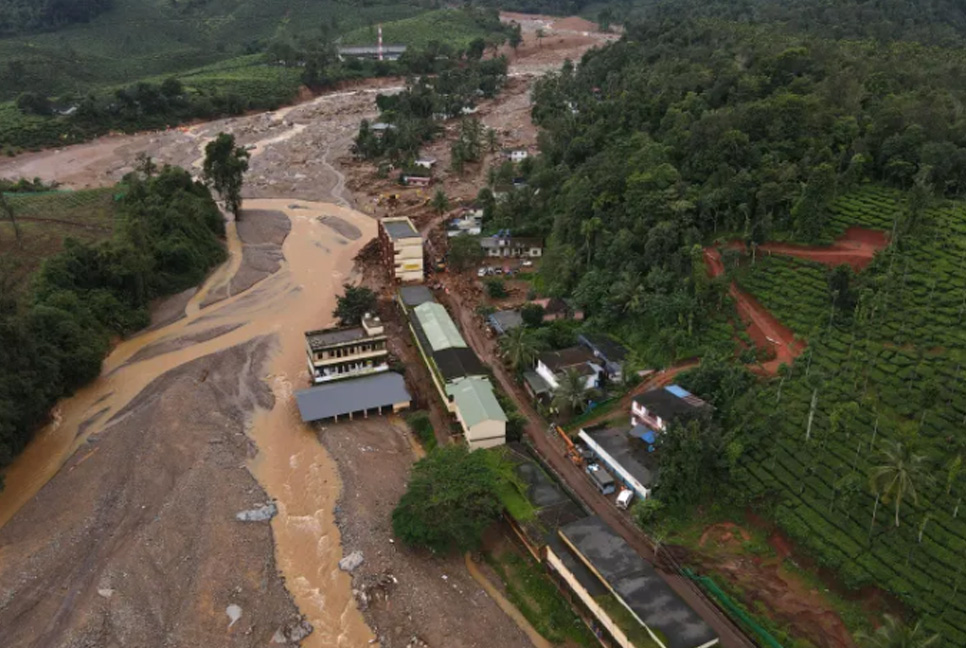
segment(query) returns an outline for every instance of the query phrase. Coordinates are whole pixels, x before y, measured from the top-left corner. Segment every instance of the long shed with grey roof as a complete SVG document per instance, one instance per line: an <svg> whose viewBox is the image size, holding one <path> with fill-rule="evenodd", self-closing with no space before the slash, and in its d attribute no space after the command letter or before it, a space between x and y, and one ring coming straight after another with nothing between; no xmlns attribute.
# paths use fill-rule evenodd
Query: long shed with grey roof
<svg viewBox="0 0 966 648"><path fill-rule="evenodd" d="M398 412L409 407L411 398L402 375L390 371L360 378L336 381L296 392L296 400L303 422L309 422L347 417L351 418L373 414Z"/></svg>
<svg viewBox="0 0 966 648"><path fill-rule="evenodd" d="M566 544L648 630L653 638L664 648L707 648L718 643L717 635L690 606L682 600L652 566L626 543L613 529L597 516L592 516L567 524L558 531Z"/></svg>

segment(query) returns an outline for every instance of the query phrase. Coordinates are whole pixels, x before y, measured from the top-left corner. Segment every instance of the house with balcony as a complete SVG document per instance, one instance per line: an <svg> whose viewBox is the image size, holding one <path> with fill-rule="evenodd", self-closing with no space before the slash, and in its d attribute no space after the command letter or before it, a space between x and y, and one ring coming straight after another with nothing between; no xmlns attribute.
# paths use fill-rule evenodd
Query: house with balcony
<svg viewBox="0 0 966 648"><path fill-rule="evenodd" d="M336 380L363 376L389 370L387 340L382 323L378 317L367 314L363 319L361 325L356 327L338 327L305 332L305 336L308 365L312 383L319 384Z"/></svg>
<svg viewBox="0 0 966 648"><path fill-rule="evenodd" d="M642 426L658 432L665 432L671 421L709 415L712 410L711 406L703 400L677 385L671 385L666 387L654 389L634 397L631 407L631 426Z"/></svg>
<svg viewBox="0 0 966 648"><path fill-rule="evenodd" d="M507 233L481 238L480 243L485 255L489 257L510 258L538 258L542 256L543 248L543 241L537 238L521 237L513 237Z"/></svg>

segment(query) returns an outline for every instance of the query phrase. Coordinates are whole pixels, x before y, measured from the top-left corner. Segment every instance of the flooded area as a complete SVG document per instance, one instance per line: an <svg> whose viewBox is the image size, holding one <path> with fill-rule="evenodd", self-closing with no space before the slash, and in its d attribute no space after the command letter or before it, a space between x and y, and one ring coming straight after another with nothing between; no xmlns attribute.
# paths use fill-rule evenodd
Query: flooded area
<svg viewBox="0 0 966 648"><path fill-rule="evenodd" d="M390 509L405 487L410 465L421 450L396 422L380 420L347 430L335 456L299 418L292 393L308 384L303 331L333 325L332 311L342 284L353 278L353 258L377 233L369 195L348 196L345 160L361 119L377 117L374 95L401 90L399 79L381 79L276 110L158 132L106 137L88 143L0 160L0 177L40 179L74 189L109 186L132 170L138 153L200 173L205 145L220 132L230 132L251 154L242 218L225 228L229 258L199 286L159 303L154 326L116 345L95 381L57 404L49 422L5 473L6 488L0 495L0 646L155 645L161 635L173 645L281 645L328 646L405 645L407 632L435 639L434 645L475 646L490 633L502 645L528 645L528 639L457 562L445 563L383 548L391 545ZM512 62L513 91L497 101L486 123L529 133L529 80L602 39L564 30L542 44L529 35ZM381 629L375 636L355 602L352 577L338 568L344 545L336 520L339 509L353 512L355 522L339 519L372 568L396 570L401 583L392 607L368 613ZM386 481L365 480L369 458L359 455L380 447ZM362 428L372 437L364 449L351 443ZM274 511L270 522L248 511ZM348 482L352 501L342 489L340 469ZM453 575L450 581L438 578L441 568Z"/></svg>
<svg viewBox="0 0 966 648"><path fill-rule="evenodd" d="M105 362L101 377L73 397L58 403L53 419L6 473L6 489L0 497L0 557L11 559L30 550L30 542L39 540L46 530L25 528L14 515L22 508L36 508L46 484L86 468L145 397L165 399L169 395L149 388L162 376L193 363L201 363L201 381L206 379L205 361L254 340L272 340L264 370L245 377L245 384L267 383L272 395L270 407L255 407L242 427L256 447L247 465L279 510L272 523L276 560L296 605L315 630L302 644L308 646L363 646L373 637L353 601L349 576L337 569L342 550L332 514L340 489L337 470L311 430L300 422L292 392L307 385L303 331L331 324L336 293L352 271L352 256L375 235L375 221L357 212L331 204L275 199L246 200L244 216L274 215L291 221L291 232L285 239L281 267L242 292L202 308L208 294L227 284L244 266L236 226L228 227L231 258L213 274L188 302L183 318L120 343ZM12 562L0 566L0 585L6 584ZM169 344L170 351L144 355L146 350ZM220 405L201 401L184 407L216 408ZM339 233L355 234L353 241ZM244 617L230 629L243 626Z"/></svg>

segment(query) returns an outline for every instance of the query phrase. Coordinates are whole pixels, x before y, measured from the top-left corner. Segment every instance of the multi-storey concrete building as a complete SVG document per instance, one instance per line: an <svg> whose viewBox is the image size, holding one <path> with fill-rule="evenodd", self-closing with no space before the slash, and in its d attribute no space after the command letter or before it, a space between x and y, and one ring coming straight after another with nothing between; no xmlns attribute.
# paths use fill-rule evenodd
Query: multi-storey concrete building
<svg viewBox="0 0 966 648"><path fill-rule="evenodd" d="M379 236L383 252L383 256L391 279L402 282L419 282L423 280L424 274L424 261L423 238L408 217L391 217L380 220Z"/></svg>
<svg viewBox="0 0 966 648"><path fill-rule="evenodd" d="M380 318L366 314L359 327L341 327L305 332L308 363L313 383L321 383L342 378L355 377L388 370L388 353L387 340Z"/></svg>

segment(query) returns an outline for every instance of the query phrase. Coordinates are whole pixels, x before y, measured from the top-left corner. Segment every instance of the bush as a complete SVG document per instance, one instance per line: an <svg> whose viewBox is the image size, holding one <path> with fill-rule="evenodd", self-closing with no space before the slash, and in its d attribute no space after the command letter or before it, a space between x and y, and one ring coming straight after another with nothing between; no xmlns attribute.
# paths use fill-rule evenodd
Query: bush
<svg viewBox="0 0 966 648"><path fill-rule="evenodd" d="M486 280L485 284L487 293L491 299L499 299L507 297L508 295L504 281L496 278L491 278Z"/></svg>

